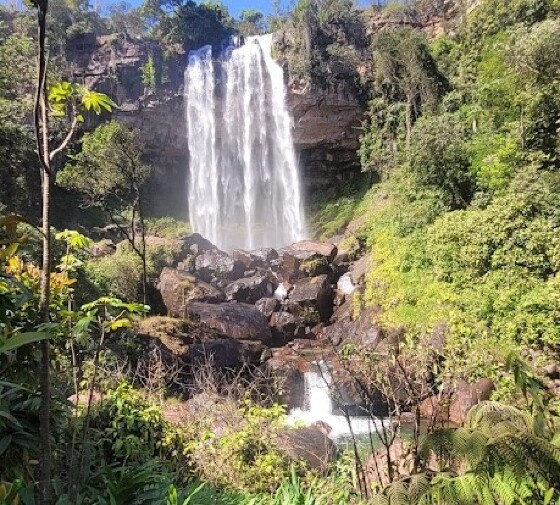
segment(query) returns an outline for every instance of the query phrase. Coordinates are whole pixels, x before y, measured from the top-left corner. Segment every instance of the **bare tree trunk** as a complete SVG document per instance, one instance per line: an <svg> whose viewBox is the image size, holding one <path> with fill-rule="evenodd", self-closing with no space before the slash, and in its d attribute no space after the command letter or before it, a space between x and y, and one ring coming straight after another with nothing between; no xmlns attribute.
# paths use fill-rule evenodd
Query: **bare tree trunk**
<svg viewBox="0 0 560 505"><path fill-rule="evenodd" d="M50 158L48 132L48 116L46 100L46 84L47 60L45 44L46 34L46 18L48 10L48 0L41 0L38 4L38 41L39 59L37 89L35 100L34 120L38 154L41 167L42 191L42 232L43 236L42 267L40 279L40 288L39 309L43 323L50 323L50 280L51 258L50 211L51 181ZM50 505L51 499L51 457L50 434L50 345L48 340L44 340L41 344L41 360L39 374L41 397L39 416L40 426L39 505Z"/></svg>

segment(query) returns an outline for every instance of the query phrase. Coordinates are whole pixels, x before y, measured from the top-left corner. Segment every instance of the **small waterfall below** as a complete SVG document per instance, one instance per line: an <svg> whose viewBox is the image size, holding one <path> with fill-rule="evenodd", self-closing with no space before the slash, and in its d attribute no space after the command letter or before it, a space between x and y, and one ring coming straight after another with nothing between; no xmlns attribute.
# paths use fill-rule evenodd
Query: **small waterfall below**
<svg viewBox="0 0 560 505"><path fill-rule="evenodd" d="M353 435L357 436L376 433L374 421L368 417L354 416L346 417L342 413L338 413L332 397L333 387L333 380L327 366L323 361L318 361L315 369L304 372L304 406L290 410L287 422L292 425L299 423L309 425L320 421L326 423L331 429L330 435L334 440L347 438Z"/></svg>
<svg viewBox="0 0 560 505"><path fill-rule="evenodd" d="M272 58L273 35L269 35L249 38L240 48L228 48L219 60L214 59L210 46L191 52L184 78L185 108L189 154L189 185L188 198L190 221L193 229L224 250L239 248L250 250L262 247L280 248L305 237L302 198L296 157L292 137L292 122L286 104L286 88L282 69Z"/></svg>

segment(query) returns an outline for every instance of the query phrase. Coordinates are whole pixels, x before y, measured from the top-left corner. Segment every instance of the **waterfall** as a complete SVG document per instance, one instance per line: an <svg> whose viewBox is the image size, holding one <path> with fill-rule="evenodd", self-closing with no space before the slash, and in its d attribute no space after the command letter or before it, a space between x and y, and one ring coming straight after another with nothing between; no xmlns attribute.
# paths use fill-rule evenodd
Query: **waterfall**
<svg viewBox="0 0 560 505"><path fill-rule="evenodd" d="M262 247L281 247L302 239L305 235L302 199L296 158L292 137L292 123L286 103L286 88L282 69L272 58L273 35L250 37L242 47L228 49L219 60L213 59L211 46L190 53L184 84L189 155L189 182L188 199L190 220L193 230L200 233L225 251L240 248L250 250Z"/></svg>
<svg viewBox="0 0 560 505"><path fill-rule="evenodd" d="M327 424L331 429L330 436L334 439L343 439L352 435L357 436L376 432L373 420L368 417L350 416L349 420L342 414L337 414L331 394L334 388L333 380L327 366L323 361L319 361L314 369L304 372L304 403L302 407L296 408L289 413L288 424L295 424L302 423L308 425L321 421Z"/></svg>

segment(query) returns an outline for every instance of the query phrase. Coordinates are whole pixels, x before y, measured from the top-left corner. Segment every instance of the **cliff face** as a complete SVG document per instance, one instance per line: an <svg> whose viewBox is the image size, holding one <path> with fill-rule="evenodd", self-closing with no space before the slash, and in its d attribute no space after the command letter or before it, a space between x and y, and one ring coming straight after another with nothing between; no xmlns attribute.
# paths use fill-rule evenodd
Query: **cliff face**
<svg viewBox="0 0 560 505"><path fill-rule="evenodd" d="M307 190L326 189L337 185L341 182L354 179L361 172L357 152L359 143L360 129L365 110L350 90L342 84L335 88L325 90L312 87L304 89L290 86L288 96L288 105L294 120L294 141L298 153L302 177Z"/></svg>
<svg viewBox="0 0 560 505"><path fill-rule="evenodd" d="M188 154L186 129L183 117L182 74L182 63L177 58L164 61L158 44L148 40L137 40L122 36L93 37L86 35L76 40L68 51L67 58L71 65L74 80L100 92L108 94L119 106L112 117L140 130L145 147L146 160L154 168L148 192L152 211L161 214L169 214L184 218L187 214L186 195L186 177ZM167 78L163 84L156 75L153 80L158 80L157 92L153 92L152 85L144 77L144 70L149 63Z"/></svg>
<svg viewBox="0 0 560 505"><path fill-rule="evenodd" d="M154 167L149 193L153 196L151 205L154 212L183 216L187 215L186 194L188 150L182 91L182 61L163 62L158 48L153 42L113 36L96 38L85 36L75 42L68 55L75 81L84 82L87 86L108 94L119 106L113 117L140 130L145 144L147 161ZM308 87L303 89L291 83L288 95L288 105L294 121L294 137L306 193L335 186L358 175L360 170L357 154L360 126L364 110L350 89L341 84L337 88L323 89ZM166 82L157 86L157 93L143 80L143 70L150 59L157 65L166 65Z"/></svg>

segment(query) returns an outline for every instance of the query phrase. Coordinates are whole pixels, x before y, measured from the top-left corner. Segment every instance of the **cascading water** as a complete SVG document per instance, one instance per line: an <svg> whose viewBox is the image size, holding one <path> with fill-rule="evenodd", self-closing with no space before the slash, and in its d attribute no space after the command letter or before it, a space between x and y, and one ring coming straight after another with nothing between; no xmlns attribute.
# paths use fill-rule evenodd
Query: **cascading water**
<svg viewBox="0 0 560 505"><path fill-rule="evenodd" d="M368 417L352 416L348 418L341 414L335 414L335 406L331 396L331 392L333 388L333 380L326 364L321 361L316 364L317 369L304 372L304 405L291 411L288 417L288 424L296 424L300 422L307 424L311 424L321 421L325 423L331 428L330 435L332 439L343 439L350 436L358 436L376 432L373 420Z"/></svg>
<svg viewBox="0 0 560 505"><path fill-rule="evenodd" d="M190 220L194 231L198 232L223 249L241 248L250 250L262 247L281 247L302 239L305 235L303 209L296 157L292 141L291 120L286 104L286 90L282 69L272 58L273 35L249 38L241 48L228 49L220 61L213 60L211 46L190 53L185 76L186 115L189 153L189 188L188 197Z"/></svg>

